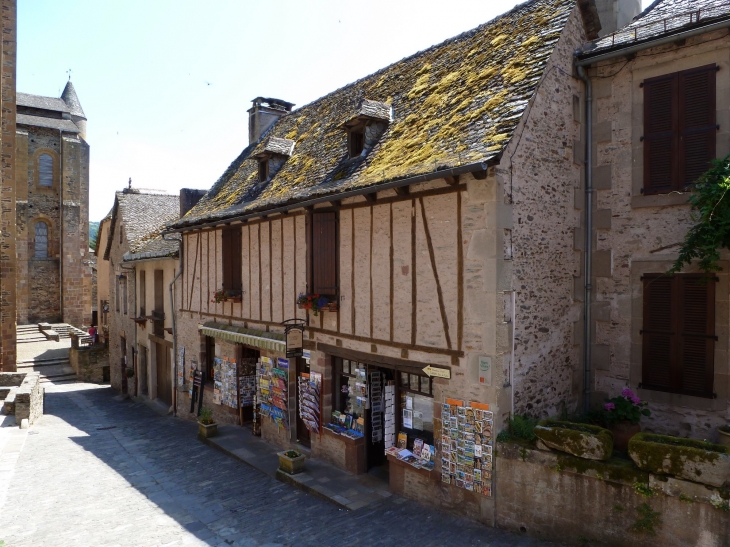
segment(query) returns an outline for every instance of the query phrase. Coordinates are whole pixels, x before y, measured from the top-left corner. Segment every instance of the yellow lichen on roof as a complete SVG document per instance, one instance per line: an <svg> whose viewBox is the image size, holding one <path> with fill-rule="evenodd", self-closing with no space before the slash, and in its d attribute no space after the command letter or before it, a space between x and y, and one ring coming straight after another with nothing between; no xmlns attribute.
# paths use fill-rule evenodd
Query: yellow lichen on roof
<svg viewBox="0 0 730 547"><path fill-rule="evenodd" d="M535 90L556 43L575 4L574 0L533 0L517 7L500 18L394 64L290 113L278 120L267 135L296 140L292 155L266 184L258 183L257 162L251 157L265 146L262 142L242 153L211 190L183 221L225 216L269 208L310 197L374 185L391 180L430 172L440 168L485 161L503 150ZM393 108L393 119L375 145L364 157L348 159L346 131L340 125L355 116L363 99L389 103Z"/></svg>

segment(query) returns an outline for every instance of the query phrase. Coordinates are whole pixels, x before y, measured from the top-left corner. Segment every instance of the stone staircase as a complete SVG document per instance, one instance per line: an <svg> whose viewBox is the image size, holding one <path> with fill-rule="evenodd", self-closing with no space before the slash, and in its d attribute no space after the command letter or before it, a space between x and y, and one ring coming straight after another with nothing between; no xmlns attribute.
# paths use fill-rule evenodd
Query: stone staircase
<svg viewBox="0 0 730 547"><path fill-rule="evenodd" d="M38 358L31 360L21 361L17 362L17 372L28 372L35 371L40 373L41 377L41 383L70 383L76 381L76 375L73 369L70 365L69 357L59 357L49 358Z"/></svg>
<svg viewBox="0 0 730 547"><path fill-rule="evenodd" d="M29 325L18 325L16 328L16 335L17 343L31 343L36 342L45 341L49 338L39 329L38 324L31 324ZM53 332L59 335L60 339L69 338L72 332L83 337L88 337L87 333L71 325L64 323L51 324Z"/></svg>

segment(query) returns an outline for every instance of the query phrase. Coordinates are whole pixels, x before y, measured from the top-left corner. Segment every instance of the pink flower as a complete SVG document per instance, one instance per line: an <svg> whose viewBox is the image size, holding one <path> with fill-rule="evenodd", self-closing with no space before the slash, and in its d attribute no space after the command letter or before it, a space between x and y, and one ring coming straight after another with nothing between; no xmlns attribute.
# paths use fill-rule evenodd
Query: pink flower
<svg viewBox="0 0 730 547"><path fill-rule="evenodd" d="M607 402L604 406L605 409L610 411L615 409L615 404L610 402L608 404Z"/></svg>
<svg viewBox="0 0 730 547"><path fill-rule="evenodd" d="M622 396L628 399L629 399L635 396L633 392L630 388L624 388L621 393Z"/></svg>
<svg viewBox="0 0 730 547"><path fill-rule="evenodd" d="M630 397L631 402L636 405L640 404L641 402L640 398L636 396L631 396L633 397Z"/></svg>

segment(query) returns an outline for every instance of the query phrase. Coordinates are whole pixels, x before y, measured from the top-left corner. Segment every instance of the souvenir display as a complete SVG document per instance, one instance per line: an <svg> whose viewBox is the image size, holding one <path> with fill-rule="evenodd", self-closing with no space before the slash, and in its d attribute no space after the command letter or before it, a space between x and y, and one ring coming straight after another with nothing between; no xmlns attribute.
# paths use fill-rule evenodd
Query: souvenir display
<svg viewBox="0 0 730 547"><path fill-rule="evenodd" d="M382 380L380 372L372 372L370 375L370 397L371 419L371 440L373 444L383 440L383 407Z"/></svg>
<svg viewBox="0 0 730 547"><path fill-rule="evenodd" d="M395 446L396 442L395 423L395 386L391 380L384 388L384 441L386 449Z"/></svg>
<svg viewBox="0 0 730 547"><path fill-rule="evenodd" d="M257 395L259 408L258 409L260 416L271 418L279 427L289 429L287 404L288 394L289 360L280 358L274 360L263 356L257 364L258 390Z"/></svg>
<svg viewBox="0 0 730 547"><path fill-rule="evenodd" d="M302 373L298 380L299 398L299 415L306 427L310 432L319 433L321 409L320 408L320 395L321 391L322 375L317 373Z"/></svg>
<svg viewBox="0 0 730 547"><path fill-rule="evenodd" d="M492 493L492 450L493 412L484 409L485 405L474 403L470 406L446 403L442 405L441 470L443 483L450 484L491 497Z"/></svg>
<svg viewBox="0 0 730 547"><path fill-rule="evenodd" d="M421 439L414 439L413 451L405 449L407 438L406 433L399 433L397 446L390 447L385 450L386 455L390 455L416 468L430 471L434 469L435 463L435 447L427 444Z"/></svg>
<svg viewBox="0 0 730 547"><path fill-rule="evenodd" d="M332 411L332 419L330 423L322 427L338 435L342 435L354 439L362 438L364 435L364 420L362 417L358 418L354 418L351 414L342 413L338 411Z"/></svg>

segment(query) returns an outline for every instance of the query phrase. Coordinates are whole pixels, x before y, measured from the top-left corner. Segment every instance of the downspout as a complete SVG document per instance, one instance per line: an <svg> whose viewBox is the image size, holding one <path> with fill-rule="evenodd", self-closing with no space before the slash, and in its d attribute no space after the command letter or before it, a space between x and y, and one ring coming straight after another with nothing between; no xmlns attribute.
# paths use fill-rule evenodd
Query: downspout
<svg viewBox="0 0 730 547"><path fill-rule="evenodd" d="M163 233L163 239L169 241L179 241L179 267L177 273L169 285L170 305L172 321L173 337L173 365L172 369L173 375L173 416L177 416L177 366L178 352L177 339L176 316L174 293L174 285L180 277L182 273L183 257L183 252L182 239L167 239Z"/></svg>
<svg viewBox="0 0 730 547"><path fill-rule="evenodd" d="M59 172L59 226L58 228L59 234L59 303L60 321L64 323L64 313L63 300L64 290L63 279L64 247L63 243L64 231L63 227L64 223L63 214L64 216L63 201L63 130L59 130L60 149Z"/></svg>
<svg viewBox="0 0 730 547"><path fill-rule="evenodd" d="M593 202L592 165L592 82L582 66L578 64L577 69L578 76L585 84L586 93L585 108L585 208L584 274L585 278L584 299L584 331L583 336L584 356L584 384L583 409L586 413L590 409L591 373L591 313L592 291L592 210Z"/></svg>

